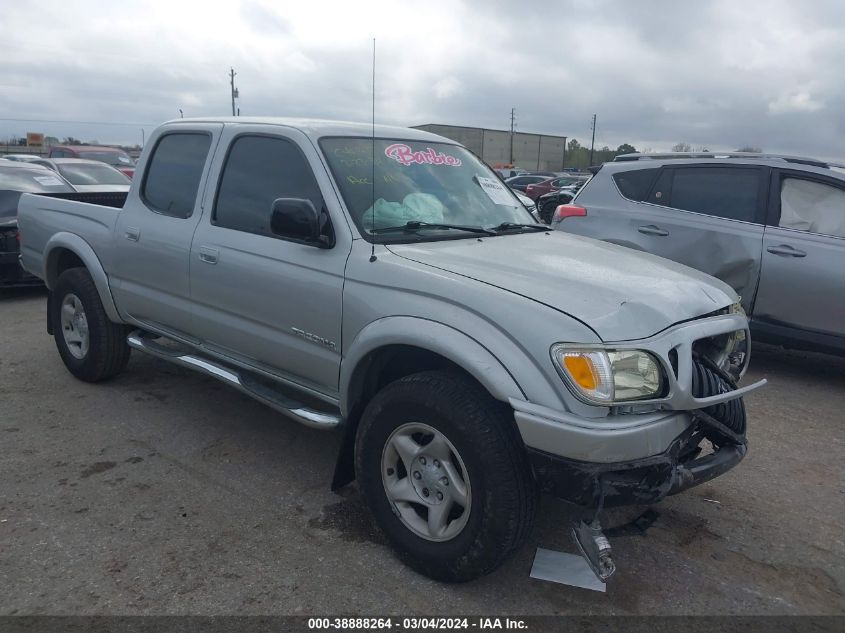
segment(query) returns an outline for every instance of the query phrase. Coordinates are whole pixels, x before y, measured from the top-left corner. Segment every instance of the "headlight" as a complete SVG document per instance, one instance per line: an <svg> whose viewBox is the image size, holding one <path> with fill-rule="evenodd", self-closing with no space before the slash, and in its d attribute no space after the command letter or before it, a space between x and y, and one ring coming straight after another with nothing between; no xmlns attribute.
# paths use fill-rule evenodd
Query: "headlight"
<svg viewBox="0 0 845 633"><path fill-rule="evenodd" d="M551 354L557 370L576 396L592 404L610 405L614 403L655 398L662 395L665 382L660 364L650 353L638 350L599 350L574 348L564 344L556 344L551 349Z"/></svg>

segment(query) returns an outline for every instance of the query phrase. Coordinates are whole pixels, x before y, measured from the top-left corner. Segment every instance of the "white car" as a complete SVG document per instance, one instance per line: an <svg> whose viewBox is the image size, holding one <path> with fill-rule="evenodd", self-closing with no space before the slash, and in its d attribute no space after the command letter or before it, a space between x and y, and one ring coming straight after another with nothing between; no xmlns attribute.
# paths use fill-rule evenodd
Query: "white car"
<svg viewBox="0 0 845 633"><path fill-rule="evenodd" d="M63 176L79 192L125 192L129 190L131 182L129 178L113 167L102 162L93 160L70 158L40 158L30 162L49 168Z"/></svg>

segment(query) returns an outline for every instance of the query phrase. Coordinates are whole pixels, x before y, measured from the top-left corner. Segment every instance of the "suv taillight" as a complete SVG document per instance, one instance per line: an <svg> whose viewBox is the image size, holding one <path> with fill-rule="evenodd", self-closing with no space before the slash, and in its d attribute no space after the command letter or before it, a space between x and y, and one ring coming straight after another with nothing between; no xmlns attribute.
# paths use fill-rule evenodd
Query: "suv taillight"
<svg viewBox="0 0 845 633"><path fill-rule="evenodd" d="M568 204L563 205L559 205L554 213L553 222L558 222L570 217L587 217L587 209L576 205Z"/></svg>

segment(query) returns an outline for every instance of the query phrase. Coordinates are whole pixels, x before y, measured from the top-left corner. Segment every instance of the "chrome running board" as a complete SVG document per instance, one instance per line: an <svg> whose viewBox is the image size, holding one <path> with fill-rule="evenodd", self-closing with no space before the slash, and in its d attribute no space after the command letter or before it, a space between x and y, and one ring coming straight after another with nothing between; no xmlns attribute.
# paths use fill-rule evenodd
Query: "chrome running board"
<svg viewBox="0 0 845 633"><path fill-rule="evenodd" d="M219 362L179 349L164 345L154 340L158 336L148 334L139 329L127 336L127 343L132 348L184 367L206 374L234 387L243 393L287 416L311 428L324 429L333 429L341 423L341 416L309 408L265 384L261 383L247 371L231 368Z"/></svg>

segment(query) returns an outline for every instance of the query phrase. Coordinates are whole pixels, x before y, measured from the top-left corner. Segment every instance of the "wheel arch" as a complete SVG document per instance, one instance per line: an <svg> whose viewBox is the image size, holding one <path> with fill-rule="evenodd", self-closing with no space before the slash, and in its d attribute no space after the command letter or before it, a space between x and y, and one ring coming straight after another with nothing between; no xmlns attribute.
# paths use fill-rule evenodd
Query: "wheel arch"
<svg viewBox="0 0 845 633"><path fill-rule="evenodd" d="M53 289L58 278L65 270L75 267L83 267L87 269L93 280L104 308L110 320L119 323L123 321L118 312L109 285L108 277L103 266L92 247L81 237L71 233L61 232L56 234L50 239L45 247L45 268L43 278L48 289Z"/></svg>
<svg viewBox="0 0 845 633"><path fill-rule="evenodd" d="M509 398L525 399L525 393L500 361L483 345L463 332L441 323L414 317L388 317L371 323L357 335L343 361L340 374L340 396L341 412L345 421L344 436L338 456L332 488L336 490L354 479L354 442L359 420L367 401L382 387L404 376L431 369L449 369L462 372L481 385L494 398L507 404Z"/></svg>

